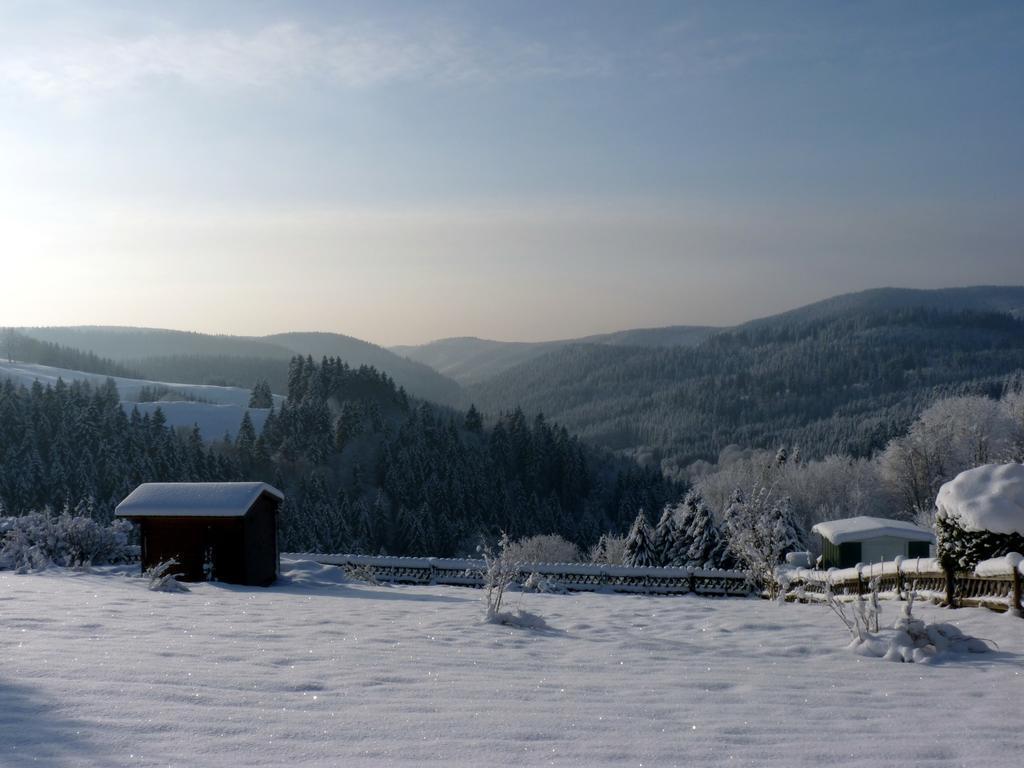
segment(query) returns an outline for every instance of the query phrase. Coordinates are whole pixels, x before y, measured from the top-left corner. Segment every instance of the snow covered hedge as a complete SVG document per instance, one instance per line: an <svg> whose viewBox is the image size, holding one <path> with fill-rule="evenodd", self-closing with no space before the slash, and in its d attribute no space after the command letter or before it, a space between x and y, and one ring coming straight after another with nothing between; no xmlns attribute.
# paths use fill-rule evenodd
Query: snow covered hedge
<svg viewBox="0 0 1024 768"><path fill-rule="evenodd" d="M127 559L131 552L128 542L131 524L121 519L106 527L87 517L77 517L69 514L53 515L35 513L23 516L0 518L0 569L34 570L44 568L52 564L62 566L79 566L119 562Z"/></svg>
<svg viewBox="0 0 1024 768"><path fill-rule="evenodd" d="M1024 552L1024 465L1015 463L1002 465L988 464L961 473L955 478L941 487L936 500L937 511L936 524L939 559L947 565L965 570L972 569L981 561L1002 556L1012 552Z"/></svg>

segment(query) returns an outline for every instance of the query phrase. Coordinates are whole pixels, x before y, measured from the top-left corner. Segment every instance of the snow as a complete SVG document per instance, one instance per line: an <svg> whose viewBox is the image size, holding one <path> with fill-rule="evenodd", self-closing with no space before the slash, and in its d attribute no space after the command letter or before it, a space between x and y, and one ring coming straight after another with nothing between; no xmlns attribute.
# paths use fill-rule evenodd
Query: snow
<svg viewBox="0 0 1024 768"><path fill-rule="evenodd" d="M951 657L934 665L894 664L846 651L849 635L826 607L755 600L592 594L510 596L508 610L542 620L537 629L484 623L479 590L431 586L376 586L346 583L338 568L285 560L280 585L266 589L202 583L181 594L148 591L146 580L113 570L88 572L53 569L32 576L0 571L0 764L6 768L92 766L481 766L810 766L983 765L989 768L1018 765L1021 740L1016 713L1024 690L1024 635L1020 622L980 609L947 610L916 603L913 614L928 623L946 623L999 644L996 652ZM887 602L882 619L890 624L897 615Z"/></svg>
<svg viewBox="0 0 1024 768"><path fill-rule="evenodd" d="M122 517L243 517L261 494L266 493L280 500L284 499L283 493L272 486L259 482L222 482L218 483L145 483L135 489L116 507L115 516Z"/></svg>
<svg viewBox="0 0 1024 768"><path fill-rule="evenodd" d="M864 516L850 518L819 523L812 527L812 532L820 535L837 545L848 542L861 541L884 537L893 537L911 541L926 541L934 544L935 538L931 532L909 522L884 518Z"/></svg>
<svg viewBox="0 0 1024 768"><path fill-rule="evenodd" d="M804 568L781 567L776 571L790 580L801 579L806 581L824 583L828 582L837 583L855 580L859 577L868 580L877 576L890 575L900 572L909 576L920 574L940 574L944 572L938 558L900 558L890 561L868 564L859 564L854 567L842 569L832 568L826 571Z"/></svg>
<svg viewBox="0 0 1024 768"><path fill-rule="evenodd" d="M189 428L196 424L205 440L221 439L225 434L236 438L244 413L248 411L256 433L261 433L270 409L249 409L238 405L224 404L201 403L186 401L164 401L156 403L144 403L122 402L122 406L129 415L133 408L137 408L142 415L155 413L158 407L163 413L169 426Z"/></svg>
<svg viewBox="0 0 1024 768"><path fill-rule="evenodd" d="M250 410L250 416L257 431L261 431L269 409L247 409L251 391L246 388L164 382L108 376L30 363L0 361L0 379L10 379L19 385L30 386L35 380L44 385L55 385L60 378L66 382L86 381L95 386L101 386L109 377L115 382L124 408L129 413L133 407L138 407L140 413L152 413L159 407L163 412L170 426L191 428L196 423L205 439L221 438L226 432L234 436L246 410ZM143 387L157 387L161 386L206 402L188 400L136 403ZM284 401L283 397L275 395L274 400L278 409Z"/></svg>
<svg viewBox="0 0 1024 768"><path fill-rule="evenodd" d="M1024 556L1018 553L1014 552L1001 557L985 560L978 563L975 568L976 575L983 577L992 577L1012 575L1020 568L1020 573L1024 574Z"/></svg>
<svg viewBox="0 0 1024 768"><path fill-rule="evenodd" d="M1017 533L1024 536L1024 464L988 464L960 473L957 477L941 486L937 497L938 517L954 522L965 531L987 531L1003 534Z"/></svg>

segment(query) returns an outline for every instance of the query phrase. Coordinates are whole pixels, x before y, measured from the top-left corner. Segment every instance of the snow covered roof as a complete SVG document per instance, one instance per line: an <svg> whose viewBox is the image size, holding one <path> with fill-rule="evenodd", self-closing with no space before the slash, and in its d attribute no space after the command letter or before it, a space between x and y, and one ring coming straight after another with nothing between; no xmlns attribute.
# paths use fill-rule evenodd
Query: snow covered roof
<svg viewBox="0 0 1024 768"><path fill-rule="evenodd" d="M225 482L221 483L145 483L137 488L117 506L115 513L117 517L240 517L245 515L260 495L266 493L280 501L284 499L283 493L272 486L261 482Z"/></svg>
<svg viewBox="0 0 1024 768"><path fill-rule="evenodd" d="M884 537L892 537L912 541L935 542L933 533L912 523L904 521L867 516L856 517L819 523L812 527L812 533L820 534L834 544L861 541Z"/></svg>
<svg viewBox="0 0 1024 768"><path fill-rule="evenodd" d="M941 486L936 501L939 518L953 521L961 528L968 531L987 531L1004 534L1015 533L1024 535L1024 464L988 464L960 473L957 477Z"/></svg>

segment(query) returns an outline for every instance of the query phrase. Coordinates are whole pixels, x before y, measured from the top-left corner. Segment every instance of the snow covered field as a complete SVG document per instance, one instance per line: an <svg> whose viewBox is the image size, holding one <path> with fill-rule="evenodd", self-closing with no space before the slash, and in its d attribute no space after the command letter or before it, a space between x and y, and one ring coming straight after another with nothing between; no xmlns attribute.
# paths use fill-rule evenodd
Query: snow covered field
<svg viewBox="0 0 1024 768"><path fill-rule="evenodd" d="M928 666L865 659L845 650L846 631L824 606L776 605L754 599L577 594L523 596L523 607L543 616L551 628L542 632L481 624L480 591L456 588L337 584L338 568L286 561L287 579L270 589L197 584L189 594L153 593L122 569L97 574L55 570L29 576L0 571L0 766L97 766L608 765L903 766L1018 765L1024 743L1020 712L1024 693L1024 621L973 608L953 612L920 605L921 618L951 620L970 634L995 640L1001 651ZM892 623L898 606L886 602L882 620Z"/></svg>
<svg viewBox="0 0 1024 768"><path fill-rule="evenodd" d="M53 386L60 379L69 382L80 380L100 387L109 377L114 380L125 410L129 412L136 406L142 414L153 413L159 406L171 426L191 427L195 423L206 440L221 438L227 432L235 436L246 410L250 410L250 415L257 432L261 430L269 411L261 409L247 409L251 391L246 388L164 382L108 376L30 363L0 361L0 379L10 379L19 385L31 386L34 381ZM151 403L136 403L142 388L162 386L206 402L182 400ZM285 401L283 397L274 395L275 404L279 407Z"/></svg>

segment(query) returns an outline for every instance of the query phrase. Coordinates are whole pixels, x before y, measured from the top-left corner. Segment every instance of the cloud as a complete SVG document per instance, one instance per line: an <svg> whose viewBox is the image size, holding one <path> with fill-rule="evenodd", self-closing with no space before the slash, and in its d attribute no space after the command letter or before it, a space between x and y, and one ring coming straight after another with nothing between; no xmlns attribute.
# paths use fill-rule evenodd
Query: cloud
<svg viewBox="0 0 1024 768"><path fill-rule="evenodd" d="M127 89L164 79L195 87L211 89L257 89L285 87L299 81L319 82L339 88L358 89L398 82L460 83L535 78L577 78L607 74L611 62L599 51L557 49L539 42L504 39L480 40L459 29L444 26L407 32L368 24L312 29L296 23L277 23L246 33L230 30L171 30L135 36L69 39L22 47L6 46L0 57L0 82L45 99L68 99Z"/></svg>

